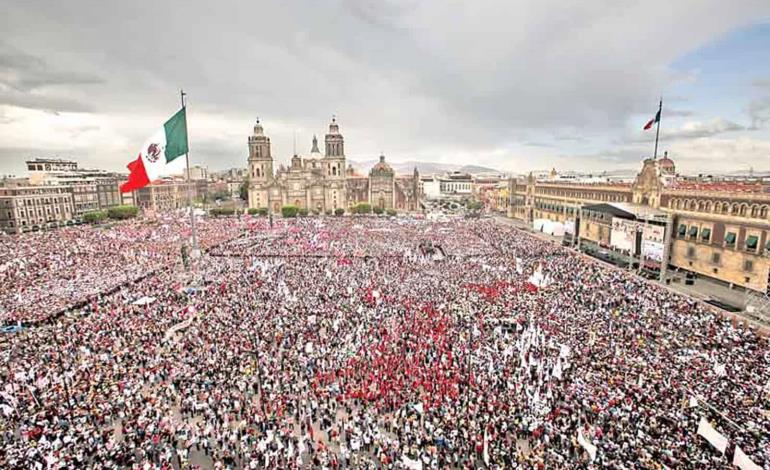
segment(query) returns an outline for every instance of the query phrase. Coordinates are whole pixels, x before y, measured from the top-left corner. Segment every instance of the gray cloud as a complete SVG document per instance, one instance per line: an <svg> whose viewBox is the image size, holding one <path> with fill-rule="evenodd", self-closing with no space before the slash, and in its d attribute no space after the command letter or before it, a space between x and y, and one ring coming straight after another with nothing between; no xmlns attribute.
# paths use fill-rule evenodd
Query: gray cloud
<svg viewBox="0 0 770 470"><path fill-rule="evenodd" d="M30 109L42 110L56 114L60 112L87 112L92 111L96 108L88 102L66 97L59 94L53 94L33 92L26 93L15 90L4 90L0 89L0 104L13 106Z"/></svg>
<svg viewBox="0 0 770 470"><path fill-rule="evenodd" d="M694 115L695 114L693 111L682 109L673 108L673 109L670 108L665 110L665 113L666 117L690 117Z"/></svg>
<svg viewBox="0 0 770 470"><path fill-rule="evenodd" d="M726 133L747 130L750 128L723 118L716 118L709 121L690 121L677 128L662 128L661 133L661 137L667 141L671 141L711 137ZM641 143L648 142L654 138L654 128L651 130L638 132L624 140L619 141L618 143Z"/></svg>
<svg viewBox="0 0 770 470"><path fill-rule="evenodd" d="M90 111L94 108L83 101L71 97L72 87L103 83L102 79L96 76L64 68L58 68L39 56L33 55L20 50L0 40L0 104L9 105L31 109L37 109L54 112L66 111L73 112L81 112Z"/></svg>
<svg viewBox="0 0 770 470"><path fill-rule="evenodd" d="M126 138L158 124L145 119L175 109L180 87L190 92L190 120L199 112L217 116L243 131L243 138L231 141L203 128L195 138L207 143L199 154L212 166L245 164L245 138L254 115L262 117L274 143L274 153L281 157L291 154L291 128L304 129L300 142L322 131L332 113L339 114L350 157L374 154L383 149L393 160L413 155L445 161L483 149L507 159L501 151L522 128L541 135L573 134L577 122L593 135L619 135L630 115L648 112L665 84L690 78L673 72L666 66L679 56L770 11L767 2L754 0L732 6L716 0L629 2L581 2L569 5L553 0L463 2L440 0L306 0L249 2L157 1L149 11L143 3L30 0L5 6L0 25L11 52L0 71L0 103L37 109L89 111L131 123ZM123 165L124 154L115 154L115 165ZM663 7L668 13L662 18L656 13Z"/></svg>
<svg viewBox="0 0 770 470"><path fill-rule="evenodd" d="M55 70L40 57L34 56L12 48L0 41L0 81L3 85L19 91L31 91L42 87L60 85L77 85L101 83L102 80L97 77L73 71Z"/></svg>
<svg viewBox="0 0 770 470"><path fill-rule="evenodd" d="M709 137L724 133L745 130L746 126L724 119L719 118L708 122L695 122L687 123L680 128L666 131L665 135L667 139L687 139Z"/></svg>
<svg viewBox="0 0 770 470"><path fill-rule="evenodd" d="M751 101L748 107L748 111L751 121L750 129L756 130L763 127L765 124L770 123L770 96L758 98Z"/></svg>

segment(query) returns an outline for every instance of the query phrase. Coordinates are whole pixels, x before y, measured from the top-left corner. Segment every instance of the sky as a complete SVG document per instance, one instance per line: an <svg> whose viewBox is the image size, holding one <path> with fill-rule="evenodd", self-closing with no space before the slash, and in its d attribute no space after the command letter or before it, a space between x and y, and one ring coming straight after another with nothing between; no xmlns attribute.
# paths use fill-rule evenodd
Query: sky
<svg viewBox="0 0 770 470"><path fill-rule="evenodd" d="M247 138L259 117L271 139L277 163L289 162L296 138L298 154L308 154L314 133L322 139L332 115L337 115L349 160L370 161L383 152L390 161L426 161L487 166L514 173L548 169L586 171L637 169L653 152L655 131L641 131L664 98L659 152L668 151L681 172L691 174L770 169L770 3L766 0L729 2L708 0L647 1L457 0L311 0L106 2L85 0L0 2L0 174L24 175L24 160L33 157L74 158L83 166L120 170L137 155L141 144L178 109L180 88L187 92L191 161L216 169L246 166Z"/></svg>

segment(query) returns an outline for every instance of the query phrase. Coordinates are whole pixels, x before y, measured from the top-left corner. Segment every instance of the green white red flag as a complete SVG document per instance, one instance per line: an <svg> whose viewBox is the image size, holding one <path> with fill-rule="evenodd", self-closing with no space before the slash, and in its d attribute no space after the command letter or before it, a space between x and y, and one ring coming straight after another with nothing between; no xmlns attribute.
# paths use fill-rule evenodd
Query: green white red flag
<svg viewBox="0 0 770 470"><path fill-rule="evenodd" d="M660 120L661 114L661 110L659 109L654 118L647 122L643 128L643 130L647 130L651 128L654 124L659 122Z"/></svg>
<svg viewBox="0 0 770 470"><path fill-rule="evenodd" d="M130 172L128 179L119 189L122 193L136 190L146 186L161 176L165 176L178 169L178 165L169 165L177 158L188 153L188 142L186 118L186 108L183 107L149 138L141 148L138 157L127 165Z"/></svg>

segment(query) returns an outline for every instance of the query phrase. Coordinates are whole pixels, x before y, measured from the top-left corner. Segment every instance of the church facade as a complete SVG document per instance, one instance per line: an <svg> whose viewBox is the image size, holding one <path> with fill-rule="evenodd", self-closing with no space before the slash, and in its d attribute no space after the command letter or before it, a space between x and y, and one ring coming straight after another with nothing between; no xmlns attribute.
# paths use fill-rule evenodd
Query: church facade
<svg viewBox="0 0 770 470"><path fill-rule="evenodd" d="M358 203L366 202L386 210L417 211L420 207L419 175L416 169L412 175L397 176L382 155L367 177L362 177L351 167L347 166L344 148L344 140L337 122L333 117L324 140L324 154L320 151L317 139L314 135L309 156L293 155L289 167L282 165L275 171L270 139L265 134L263 126L257 121L253 133L248 139L249 196L248 201L250 208L266 208L273 213L279 213L284 205L292 205L317 213L329 213L341 208L347 211Z"/></svg>

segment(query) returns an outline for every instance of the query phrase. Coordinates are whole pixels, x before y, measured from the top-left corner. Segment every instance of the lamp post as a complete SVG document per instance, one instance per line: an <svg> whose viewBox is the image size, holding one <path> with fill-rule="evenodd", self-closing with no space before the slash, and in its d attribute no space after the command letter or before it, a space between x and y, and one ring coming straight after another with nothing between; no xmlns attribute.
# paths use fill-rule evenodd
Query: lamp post
<svg viewBox="0 0 770 470"><path fill-rule="evenodd" d="M259 338L257 338L257 342L254 341L255 333L252 331L250 335L251 337L252 349L252 353L254 356L257 378L257 389L261 397L261 369L260 365L259 344ZM256 336L258 337L258 333Z"/></svg>
<svg viewBox="0 0 770 470"><path fill-rule="evenodd" d="M466 315L464 325L467 331L467 363L466 367L467 373L466 396L466 402L465 411L467 417L469 411L471 395L472 368L473 334L473 327L472 316L470 307L470 303L467 299L464 303L464 312Z"/></svg>
<svg viewBox="0 0 770 470"><path fill-rule="evenodd" d="M649 217L645 216L644 226L640 228L641 233L640 240L639 257L639 261L638 274L641 275L644 262L644 235L647 230Z"/></svg>
<svg viewBox="0 0 770 470"><path fill-rule="evenodd" d="M73 414L71 402L71 397L62 359L61 357L62 353L62 348L57 335L56 330L54 325L52 332L52 335L57 347L57 356L59 368L59 372L61 375L64 386L68 412L69 412L69 418L72 419L73 418Z"/></svg>

